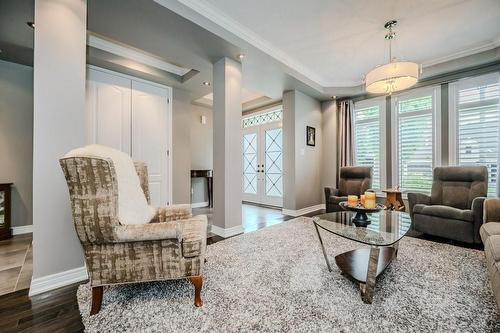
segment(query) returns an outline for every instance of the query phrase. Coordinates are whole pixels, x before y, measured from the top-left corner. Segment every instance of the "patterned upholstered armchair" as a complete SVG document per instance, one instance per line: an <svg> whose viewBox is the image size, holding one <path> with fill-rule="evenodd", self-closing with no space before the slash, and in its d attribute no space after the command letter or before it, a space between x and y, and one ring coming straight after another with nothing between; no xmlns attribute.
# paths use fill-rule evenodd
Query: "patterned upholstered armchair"
<svg viewBox="0 0 500 333"><path fill-rule="evenodd" d="M100 309L103 295L103 286L117 284L186 278L190 278L195 287L195 306L201 306L202 271L205 257L207 220L205 215L192 217L190 205L180 205L158 208L152 222L145 224L120 224L118 216L118 182L112 160L89 157L70 157L59 160L68 185L74 222L77 234L83 247L92 290L92 298L91 315L98 313ZM149 204L148 176L146 164L136 162L135 167L143 191Z"/></svg>

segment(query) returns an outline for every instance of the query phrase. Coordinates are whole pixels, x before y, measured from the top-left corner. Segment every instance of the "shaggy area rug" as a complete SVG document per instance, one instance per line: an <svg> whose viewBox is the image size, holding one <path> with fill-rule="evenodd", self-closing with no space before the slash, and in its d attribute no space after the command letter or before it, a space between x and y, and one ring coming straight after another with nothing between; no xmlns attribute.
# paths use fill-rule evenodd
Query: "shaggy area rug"
<svg viewBox="0 0 500 333"><path fill-rule="evenodd" d="M243 332L256 331L279 332L500 332L500 321L488 279L483 252L407 237L400 242L398 257L378 279L372 305L362 303L357 285L341 275L334 263L334 272L328 272L311 218L298 218L281 224L225 240L209 246L204 276L205 283L202 293L204 306L198 309L193 306L194 287L186 280L115 286L106 289L101 312L89 318L90 294L88 285L80 286L77 296L84 324L88 332ZM362 246L358 243L321 231L332 262L335 255Z"/></svg>

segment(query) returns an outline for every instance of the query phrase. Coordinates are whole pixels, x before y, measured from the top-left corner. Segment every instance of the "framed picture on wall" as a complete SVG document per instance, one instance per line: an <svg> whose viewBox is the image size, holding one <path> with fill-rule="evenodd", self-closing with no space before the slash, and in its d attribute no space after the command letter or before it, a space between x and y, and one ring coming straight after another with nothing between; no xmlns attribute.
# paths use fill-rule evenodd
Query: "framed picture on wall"
<svg viewBox="0 0 500 333"><path fill-rule="evenodd" d="M315 129L314 127L306 126L306 144L309 146L315 146Z"/></svg>

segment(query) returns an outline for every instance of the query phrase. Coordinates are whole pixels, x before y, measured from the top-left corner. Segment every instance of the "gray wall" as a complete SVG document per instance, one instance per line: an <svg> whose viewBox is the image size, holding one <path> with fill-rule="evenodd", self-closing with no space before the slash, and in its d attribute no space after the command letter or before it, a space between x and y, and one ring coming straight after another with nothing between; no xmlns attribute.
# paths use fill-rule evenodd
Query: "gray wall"
<svg viewBox="0 0 500 333"><path fill-rule="evenodd" d="M284 140L283 144L284 154L284 209L297 210L308 207L317 205L322 203L322 182L321 177L323 144L322 129L322 115L320 102L298 91L286 91L283 96L283 126ZM316 146L306 146L306 126L310 126L316 128Z"/></svg>
<svg viewBox="0 0 500 333"><path fill-rule="evenodd" d="M195 105L191 105L191 121L190 125L191 141L191 169L196 170L213 169L213 110ZM207 189L207 180L203 178L193 178L191 181L191 203L199 203L208 202ZM201 116L206 116L206 124L201 124Z"/></svg>
<svg viewBox="0 0 500 333"><path fill-rule="evenodd" d="M172 200L174 204L190 204L190 190L191 144L190 132L191 120L191 109L190 96L188 92L178 89L173 89L172 120L172 149L173 177L172 190L173 198Z"/></svg>
<svg viewBox="0 0 500 333"><path fill-rule="evenodd" d="M322 116L322 136L323 140L322 142L323 146L322 153L322 168L321 177L322 183L321 187L330 186L336 187L337 161L337 113L336 100L326 101L321 104ZM322 200L324 203L325 199L322 194Z"/></svg>
<svg viewBox="0 0 500 333"><path fill-rule="evenodd" d="M14 182L12 190L12 226L32 225L32 177L33 155L33 68L4 61L0 61L0 157L0 183Z"/></svg>

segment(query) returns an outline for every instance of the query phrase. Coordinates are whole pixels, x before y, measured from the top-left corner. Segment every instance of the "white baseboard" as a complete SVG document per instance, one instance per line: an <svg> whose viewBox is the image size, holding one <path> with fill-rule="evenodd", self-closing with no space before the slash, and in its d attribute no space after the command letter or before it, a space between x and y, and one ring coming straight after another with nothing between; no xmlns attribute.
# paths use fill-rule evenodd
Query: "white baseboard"
<svg viewBox="0 0 500 333"><path fill-rule="evenodd" d="M31 233L33 232L33 225L27 225L23 226L11 227L13 236L14 235L17 235Z"/></svg>
<svg viewBox="0 0 500 333"><path fill-rule="evenodd" d="M86 266L84 266L77 268L73 269L50 275L32 279L29 296L33 296L41 293L56 289L62 287L88 279L88 276Z"/></svg>
<svg viewBox="0 0 500 333"><path fill-rule="evenodd" d="M282 209L282 213L285 215L291 216L295 217L303 215L316 211L320 210L325 209L325 204L321 204L313 206L303 208L298 210Z"/></svg>
<svg viewBox="0 0 500 333"><path fill-rule="evenodd" d="M197 203L191 203L191 208L196 208L207 207L209 206L209 202L199 202Z"/></svg>
<svg viewBox="0 0 500 333"><path fill-rule="evenodd" d="M244 231L243 226L237 226L230 228L225 229L217 226L215 225L209 225L209 231L215 234L224 238L226 238L243 233Z"/></svg>

